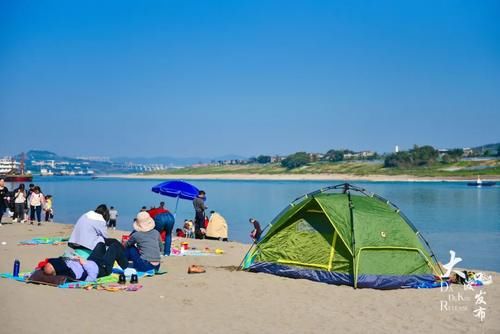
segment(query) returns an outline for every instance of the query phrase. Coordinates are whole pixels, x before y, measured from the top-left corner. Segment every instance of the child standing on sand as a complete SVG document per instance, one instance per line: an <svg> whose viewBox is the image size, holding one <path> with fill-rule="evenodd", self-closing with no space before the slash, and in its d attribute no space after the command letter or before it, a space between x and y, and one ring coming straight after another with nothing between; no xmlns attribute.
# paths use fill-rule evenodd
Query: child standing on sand
<svg viewBox="0 0 500 334"><path fill-rule="evenodd" d="M109 211L109 215L110 219L109 218L108 228L116 229L117 218L118 216L118 211L112 206L111 206Z"/></svg>
<svg viewBox="0 0 500 334"><path fill-rule="evenodd" d="M36 186L33 189L33 191L29 197L28 201L30 206L30 224L33 225L35 218L35 214L39 227L41 224L41 216L42 206L44 205L45 201L44 195L41 192L40 187Z"/></svg>
<svg viewBox="0 0 500 334"><path fill-rule="evenodd" d="M25 223L25 209L27 197L27 193L25 190L25 185L21 183L19 187L16 191L14 195L14 200L16 219L18 221L21 223Z"/></svg>
<svg viewBox="0 0 500 334"><path fill-rule="evenodd" d="M52 220L54 215L53 214L53 200L51 195L47 195L45 198L45 204L44 208L45 214L45 222L49 222L49 220Z"/></svg>

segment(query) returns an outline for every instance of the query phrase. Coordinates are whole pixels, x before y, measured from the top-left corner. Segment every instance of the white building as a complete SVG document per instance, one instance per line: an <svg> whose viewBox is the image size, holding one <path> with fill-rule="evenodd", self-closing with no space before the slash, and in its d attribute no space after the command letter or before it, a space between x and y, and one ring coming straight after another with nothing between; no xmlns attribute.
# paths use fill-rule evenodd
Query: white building
<svg viewBox="0 0 500 334"><path fill-rule="evenodd" d="M11 157L5 157L1 159L0 160L0 174L8 173L9 172L13 170L18 170L20 167L20 163L16 161Z"/></svg>

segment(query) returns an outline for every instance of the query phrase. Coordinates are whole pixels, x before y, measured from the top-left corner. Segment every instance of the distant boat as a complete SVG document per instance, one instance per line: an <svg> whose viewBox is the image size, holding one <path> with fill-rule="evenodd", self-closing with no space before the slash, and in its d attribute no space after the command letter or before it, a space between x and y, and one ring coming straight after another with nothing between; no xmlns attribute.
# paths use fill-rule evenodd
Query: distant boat
<svg viewBox="0 0 500 334"><path fill-rule="evenodd" d="M0 160L0 178L2 178L7 182L28 182L32 181L32 176L29 172L25 174L24 156L24 152L21 156L21 160L20 163L16 162L14 159L10 158L10 159L6 158ZM16 167L19 165L19 168Z"/></svg>
<svg viewBox="0 0 500 334"><path fill-rule="evenodd" d="M52 176L55 174L50 170L42 168L40 171L40 176Z"/></svg>
<svg viewBox="0 0 500 334"><path fill-rule="evenodd" d="M485 187L492 186L496 185L496 182L492 181L482 181L479 176L475 182L468 182L467 184L468 186Z"/></svg>

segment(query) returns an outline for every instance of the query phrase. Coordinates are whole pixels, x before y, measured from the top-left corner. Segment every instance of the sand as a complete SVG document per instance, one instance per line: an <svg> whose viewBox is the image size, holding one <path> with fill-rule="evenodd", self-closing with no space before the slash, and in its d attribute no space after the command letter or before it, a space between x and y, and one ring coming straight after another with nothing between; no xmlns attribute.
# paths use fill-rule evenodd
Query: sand
<svg viewBox="0 0 500 334"><path fill-rule="evenodd" d="M39 333L43 331L77 333L312 333L500 333L500 275L494 272L494 284L472 291L464 291L461 286L453 286L453 292L438 289L385 291L336 286L263 274L233 271L231 267L238 266L248 246L239 243L190 240L190 245L199 247L222 248L226 252L223 256L201 257L168 257L161 266L169 272L165 275L141 279L142 290L135 292L114 292L65 289L21 283L0 278L0 333ZM41 236L68 236L73 226L49 223L40 227L23 224L4 224L0 229L0 242L7 242L0 246L0 272L11 271L14 258L20 259L22 270L32 269L40 259L61 255L65 246L60 245L18 246L18 241ZM475 296L480 290L485 293L486 319L482 322L473 316ZM185 272L189 264L203 264L207 270L206 274L189 275ZM113 230L113 236L118 238L124 233ZM447 301L448 310L442 308Z"/></svg>
<svg viewBox="0 0 500 334"><path fill-rule="evenodd" d="M99 175L98 178L114 178L137 179L159 179L168 180L172 179L195 180L237 180L274 181L362 181L385 182L445 182L468 181L475 181L475 178L465 177L422 177L407 175L369 175L363 176L348 174L243 174L230 173L226 174L136 174L121 174ZM483 180L495 181L500 182L500 177L496 176L483 176Z"/></svg>

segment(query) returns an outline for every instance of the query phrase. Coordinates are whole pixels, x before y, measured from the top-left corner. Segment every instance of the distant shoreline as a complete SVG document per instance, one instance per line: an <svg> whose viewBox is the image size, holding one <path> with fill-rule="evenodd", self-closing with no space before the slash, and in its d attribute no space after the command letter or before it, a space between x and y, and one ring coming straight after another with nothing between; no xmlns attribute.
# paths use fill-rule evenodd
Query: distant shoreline
<svg viewBox="0 0 500 334"><path fill-rule="evenodd" d="M348 174L247 174L230 173L226 174L116 174L100 175L96 178L111 178L134 179L163 179L168 180L173 179L196 180L212 180L269 181L362 181L385 182L462 182L475 180L475 178L461 177L422 177L407 175L369 175L363 176ZM500 177L494 176L482 176L483 180L495 181L500 182Z"/></svg>

